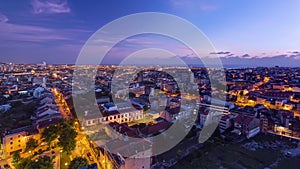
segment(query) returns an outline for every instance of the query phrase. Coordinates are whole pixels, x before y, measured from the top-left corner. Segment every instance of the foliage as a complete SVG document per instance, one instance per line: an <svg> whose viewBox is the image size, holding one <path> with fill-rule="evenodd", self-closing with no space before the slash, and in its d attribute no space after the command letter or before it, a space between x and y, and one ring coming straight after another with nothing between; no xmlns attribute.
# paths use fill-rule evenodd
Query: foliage
<svg viewBox="0 0 300 169"><path fill-rule="evenodd" d="M26 152L34 150L37 146L38 148L38 141L35 139L31 137L32 138L29 138L28 142L27 140L25 151L28 151Z"/></svg>
<svg viewBox="0 0 300 169"><path fill-rule="evenodd" d="M76 142L75 138L77 137L77 133L75 129L74 130L74 125L72 122L62 121L59 124L55 125L51 125L45 129L44 130L42 133L42 137L44 141L46 141L49 146L50 146L53 141L58 138L58 144L62 149L64 151L68 154L69 154L74 150L76 146Z"/></svg>
<svg viewBox="0 0 300 169"><path fill-rule="evenodd" d="M178 150L176 153L177 156L181 156L182 152L182 150Z"/></svg>
<svg viewBox="0 0 300 169"><path fill-rule="evenodd" d="M64 151L68 154L69 154L75 149L76 145L76 140L75 140L77 136L77 132L75 130L72 126L68 124L63 124L65 125L64 128L61 129L61 134L58 140L59 140L59 142L58 144L62 149Z"/></svg>
<svg viewBox="0 0 300 169"><path fill-rule="evenodd" d="M53 169L54 167L52 159L48 156L40 156L38 159L34 160L30 160L30 158L28 158L20 159L18 162L14 163L14 165L15 169Z"/></svg>
<svg viewBox="0 0 300 169"><path fill-rule="evenodd" d="M42 139L49 145L51 144L51 142L58 138L59 134L59 129L57 125L51 125L46 128L44 130L41 134L42 135Z"/></svg>
<svg viewBox="0 0 300 169"><path fill-rule="evenodd" d="M26 169L26 166L32 161L28 158L22 158L24 159L20 159L18 162L14 163L13 164L15 168L16 169Z"/></svg>
<svg viewBox="0 0 300 169"><path fill-rule="evenodd" d="M77 157L73 159L70 164L68 168L69 169L77 169L84 166L88 165L88 160L85 158L81 157Z"/></svg>
<svg viewBox="0 0 300 169"><path fill-rule="evenodd" d="M37 160L33 161L31 161L26 165L25 169L53 169L54 167L52 160L49 156L45 156L41 157L41 155Z"/></svg>
<svg viewBox="0 0 300 169"><path fill-rule="evenodd" d="M17 151L15 152L14 152L12 156L13 162L14 163L16 163L21 160L20 153L21 152Z"/></svg>

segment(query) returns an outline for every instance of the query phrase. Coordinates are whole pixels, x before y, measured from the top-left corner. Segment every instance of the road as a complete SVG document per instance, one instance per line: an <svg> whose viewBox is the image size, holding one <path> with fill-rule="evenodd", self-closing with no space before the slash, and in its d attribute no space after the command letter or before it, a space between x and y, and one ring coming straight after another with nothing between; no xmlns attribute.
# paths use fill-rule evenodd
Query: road
<svg viewBox="0 0 300 169"><path fill-rule="evenodd" d="M74 151L72 152L71 159L75 158L76 157L83 157L83 156L87 158L90 162L90 164L95 163L97 163L98 168L103 168L100 166L106 166L102 164L100 164L103 160L98 159L96 154L92 147L90 145L94 143L90 143L85 132L82 132L80 129L81 127L78 122L75 122L75 128L78 134L77 138L76 139L76 147ZM61 113L66 120L72 120L74 119L66 102L62 93L60 93L57 89L51 88L51 90L53 93L55 97L55 101ZM90 161L87 157L87 153L90 153L92 156L93 157L93 161Z"/></svg>
<svg viewBox="0 0 300 169"><path fill-rule="evenodd" d="M59 109L59 111L66 120L71 120L72 118L73 120L72 115L68 106L64 98L63 94L59 92L56 88L51 88L51 91L55 97L55 102Z"/></svg>

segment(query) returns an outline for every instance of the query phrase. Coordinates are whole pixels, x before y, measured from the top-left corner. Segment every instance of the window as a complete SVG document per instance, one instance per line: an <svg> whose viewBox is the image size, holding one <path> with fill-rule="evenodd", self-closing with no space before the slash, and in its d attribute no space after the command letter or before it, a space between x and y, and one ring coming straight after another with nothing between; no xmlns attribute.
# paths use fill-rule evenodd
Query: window
<svg viewBox="0 0 300 169"><path fill-rule="evenodd" d="M13 142L10 142L10 144L13 144Z"/></svg>
<svg viewBox="0 0 300 169"><path fill-rule="evenodd" d="M10 140L13 140L13 137L11 137Z"/></svg>

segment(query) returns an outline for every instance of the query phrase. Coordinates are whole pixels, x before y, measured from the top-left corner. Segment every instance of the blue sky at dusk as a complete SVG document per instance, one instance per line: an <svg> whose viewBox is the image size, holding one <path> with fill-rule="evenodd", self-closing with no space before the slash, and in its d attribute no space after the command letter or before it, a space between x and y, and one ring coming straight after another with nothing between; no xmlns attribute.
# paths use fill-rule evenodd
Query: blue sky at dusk
<svg viewBox="0 0 300 169"><path fill-rule="evenodd" d="M226 64L238 65L242 63L245 66L263 66L262 64L269 66L277 65L288 66L298 66L300 62L300 13L300 1L296 0L253 0L249 1L231 0L183 0L142 0L120 1L111 0L109 1L90 1L38 0L8 1L0 0L0 62L31 63L39 63L44 60L50 63L75 63L77 57L81 48L90 36L96 31L104 25L120 17L131 14L141 12L161 12L176 15L189 21L195 25L206 34L217 50L219 55ZM156 37L149 40L162 46L168 42ZM193 56L189 57L185 51L178 51L179 55L187 60L193 61ZM111 56L113 61L117 56ZM211 52L206 55L214 55Z"/></svg>

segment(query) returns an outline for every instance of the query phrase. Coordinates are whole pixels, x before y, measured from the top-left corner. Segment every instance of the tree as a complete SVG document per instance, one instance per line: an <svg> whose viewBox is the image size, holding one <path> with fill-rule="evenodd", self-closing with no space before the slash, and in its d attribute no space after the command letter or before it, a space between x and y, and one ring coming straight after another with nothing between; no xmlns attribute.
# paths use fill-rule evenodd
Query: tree
<svg viewBox="0 0 300 169"><path fill-rule="evenodd" d="M43 140L47 142L48 145L51 145L51 142L58 138L59 134L59 129L57 125L50 125L49 127L45 128L43 132L41 133Z"/></svg>
<svg viewBox="0 0 300 169"><path fill-rule="evenodd" d="M68 154L69 154L75 149L76 145L76 140L75 140L77 136L77 133L74 128L69 125L66 125L62 130L61 134L59 138L59 144L58 144L63 150L64 151Z"/></svg>
<svg viewBox="0 0 300 169"><path fill-rule="evenodd" d="M35 149L38 145L38 141L35 139L31 137L27 142L26 145L25 151L31 151Z"/></svg>
<svg viewBox="0 0 300 169"><path fill-rule="evenodd" d="M24 169L53 169L54 167L52 160L49 156L40 156L37 160L33 161L32 160L26 165Z"/></svg>
<svg viewBox="0 0 300 169"><path fill-rule="evenodd" d="M69 166L68 169L77 169L84 166L88 165L88 160L85 158L81 157L77 157L75 158L71 161Z"/></svg>
<svg viewBox="0 0 300 169"><path fill-rule="evenodd" d="M14 163L13 164L15 168L16 169L26 169L27 165L32 162L31 161L29 158L22 158L24 159L20 159L18 162Z"/></svg>
<svg viewBox="0 0 300 169"><path fill-rule="evenodd" d="M21 160L20 153L21 152L18 151L14 152L12 156L13 162L14 163L16 163L20 161Z"/></svg>
<svg viewBox="0 0 300 169"><path fill-rule="evenodd" d="M179 158L182 154L182 150L178 149L180 150L177 150L176 154Z"/></svg>

